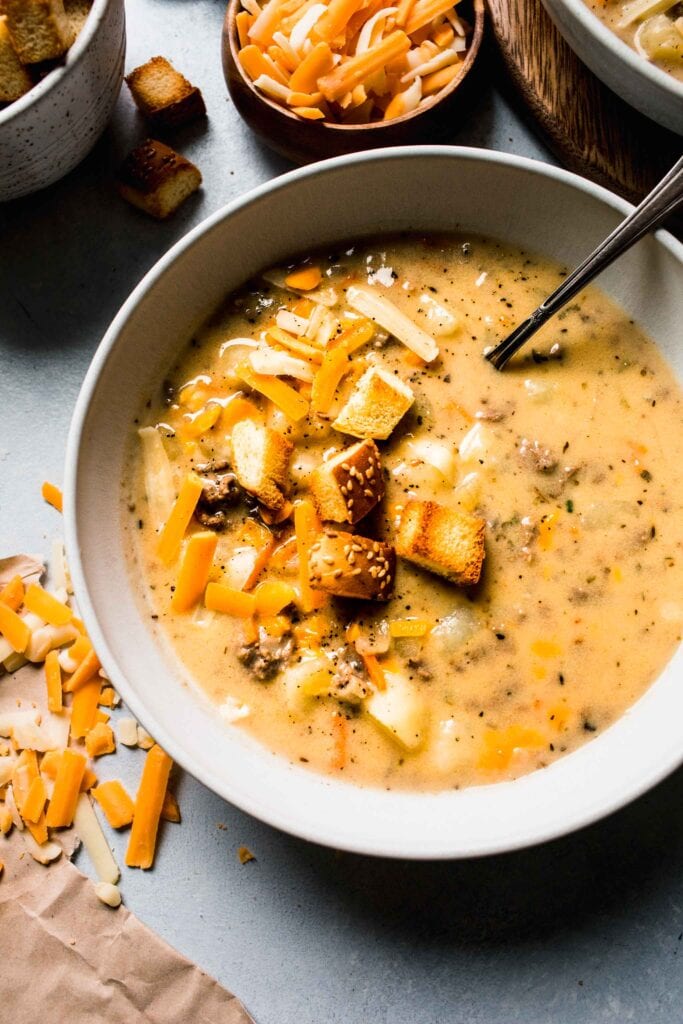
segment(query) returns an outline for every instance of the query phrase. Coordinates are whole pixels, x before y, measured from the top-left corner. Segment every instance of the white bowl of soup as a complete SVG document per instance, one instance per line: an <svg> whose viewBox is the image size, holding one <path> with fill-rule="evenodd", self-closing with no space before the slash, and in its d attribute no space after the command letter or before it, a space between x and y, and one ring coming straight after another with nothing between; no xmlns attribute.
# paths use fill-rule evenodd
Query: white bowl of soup
<svg viewBox="0 0 683 1024"><path fill-rule="evenodd" d="M593 73L618 95L642 113L672 131L683 134L683 6L674 0L543 0L544 5L567 42Z"/></svg>
<svg viewBox="0 0 683 1024"><path fill-rule="evenodd" d="M146 275L112 323L93 361L77 404L68 446L65 500L68 552L79 606L107 673L133 712L176 761L225 799L281 829L326 845L373 854L417 858L465 857L508 850L558 836L617 809L669 773L683 757L681 504L683 499L680 324L683 316L683 247L664 231L644 240L553 321L515 365L499 375L482 354L525 316L629 209L623 201L581 178L523 158L469 149L429 147L353 155L289 173L224 208L185 237Z"/></svg>

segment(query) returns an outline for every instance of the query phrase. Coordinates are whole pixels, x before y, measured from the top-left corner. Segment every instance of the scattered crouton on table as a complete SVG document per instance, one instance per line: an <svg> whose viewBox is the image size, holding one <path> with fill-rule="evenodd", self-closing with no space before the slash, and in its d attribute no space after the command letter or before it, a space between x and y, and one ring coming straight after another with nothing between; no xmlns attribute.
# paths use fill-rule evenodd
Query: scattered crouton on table
<svg viewBox="0 0 683 1024"><path fill-rule="evenodd" d="M126 82L137 106L142 114L154 128L172 128L204 116L206 112L204 101L200 90L194 86L162 56L155 56L126 76Z"/></svg>
<svg viewBox="0 0 683 1024"><path fill-rule="evenodd" d="M127 157L118 172L118 185L120 194L129 202L157 219L166 219L201 185L202 177L198 168L183 156L157 140L147 139L135 148Z"/></svg>

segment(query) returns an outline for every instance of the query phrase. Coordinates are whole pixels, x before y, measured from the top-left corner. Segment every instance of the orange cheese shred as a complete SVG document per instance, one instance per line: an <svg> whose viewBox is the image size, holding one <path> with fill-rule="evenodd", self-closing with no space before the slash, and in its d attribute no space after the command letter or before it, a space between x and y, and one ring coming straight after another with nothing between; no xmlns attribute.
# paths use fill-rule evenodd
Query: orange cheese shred
<svg viewBox="0 0 683 1024"><path fill-rule="evenodd" d="M72 693L77 691L92 679L100 670L101 664L94 650L91 648L83 658L74 672L65 683L63 688L65 692Z"/></svg>
<svg viewBox="0 0 683 1024"><path fill-rule="evenodd" d="M56 626L61 626L70 622L73 616L72 610L65 604L33 582L26 589L24 603L27 610L35 614L50 624Z"/></svg>
<svg viewBox="0 0 683 1024"><path fill-rule="evenodd" d="M89 756L94 758L115 752L116 747L113 730L109 725L99 720L92 729L88 731L85 737L85 744L86 750Z"/></svg>
<svg viewBox="0 0 683 1024"><path fill-rule="evenodd" d="M96 676L78 688L74 694L71 709L71 716L70 731L72 738L77 739L84 738L97 722L98 705L102 684L100 676Z"/></svg>
<svg viewBox="0 0 683 1024"><path fill-rule="evenodd" d="M47 704L49 712L60 713L63 708L63 699L61 670L58 659L58 651L52 650L46 655L44 666L47 694Z"/></svg>
<svg viewBox="0 0 683 1024"><path fill-rule="evenodd" d="M338 100L370 76L381 70L392 60L407 53L410 48L410 40L405 32L398 29L364 53L342 61L332 72L320 78L318 86L324 97L330 101Z"/></svg>
<svg viewBox="0 0 683 1024"><path fill-rule="evenodd" d="M140 783L136 797L133 822L125 860L126 866L147 869L153 865L159 821L167 789L172 760L156 743L147 753Z"/></svg>
<svg viewBox="0 0 683 1024"><path fill-rule="evenodd" d="M205 605L207 609L243 618L250 618L256 611L256 597L252 594L246 593L216 582L210 582L206 588L205 595Z"/></svg>
<svg viewBox="0 0 683 1024"><path fill-rule="evenodd" d="M302 610L307 613L316 610L326 603L326 595L312 588L309 579L309 563L311 548L322 533L322 524L311 500L303 498L295 503L294 514L295 532L299 562L299 576L300 598Z"/></svg>
<svg viewBox="0 0 683 1024"><path fill-rule="evenodd" d="M161 819L174 823L180 823L181 819L181 815L179 805L176 796L167 788L166 792L164 796L164 800L161 811Z"/></svg>
<svg viewBox="0 0 683 1024"><path fill-rule="evenodd" d="M122 784L119 780L106 780L91 790L91 794L100 806L109 825L116 829L126 827L131 824L134 814L134 802Z"/></svg>
<svg viewBox="0 0 683 1024"><path fill-rule="evenodd" d="M171 608L176 612L185 612L190 610L200 599L207 585L218 540L217 534L212 531L202 531L192 535L187 542L182 557L175 589L171 598Z"/></svg>
<svg viewBox="0 0 683 1024"><path fill-rule="evenodd" d="M42 484L41 495L45 501L61 513L63 510L63 498L62 491L55 485L47 481Z"/></svg>
<svg viewBox="0 0 683 1024"><path fill-rule="evenodd" d="M63 752L56 775L52 796L49 803L46 818L47 827L69 827L72 823L80 791L81 782L86 768L86 758L81 754L67 747Z"/></svg>
<svg viewBox="0 0 683 1024"><path fill-rule="evenodd" d="M28 645L30 638L30 631L25 621L8 605L4 603L0 603L0 632L5 638L14 651L18 653L23 653Z"/></svg>
<svg viewBox="0 0 683 1024"><path fill-rule="evenodd" d="M21 606L24 599L25 589L22 578L17 574L0 590L0 601L16 612Z"/></svg>
<svg viewBox="0 0 683 1024"><path fill-rule="evenodd" d="M305 291L312 290L318 287L322 278L321 269L317 266L306 266L289 274L285 279L285 283L287 287L301 291ZM305 101L303 104L295 103L292 105L305 105Z"/></svg>
<svg viewBox="0 0 683 1024"><path fill-rule="evenodd" d="M157 549L157 553L162 562L168 565L172 563L178 556L183 538L194 512L203 488L203 483L200 477L194 473L189 473L183 483L159 538Z"/></svg>
<svg viewBox="0 0 683 1024"><path fill-rule="evenodd" d="M285 382L274 376L258 374L253 371L247 362L242 362L236 368L237 375L252 389L259 392L272 401L290 419L297 422L308 414L309 402Z"/></svg>

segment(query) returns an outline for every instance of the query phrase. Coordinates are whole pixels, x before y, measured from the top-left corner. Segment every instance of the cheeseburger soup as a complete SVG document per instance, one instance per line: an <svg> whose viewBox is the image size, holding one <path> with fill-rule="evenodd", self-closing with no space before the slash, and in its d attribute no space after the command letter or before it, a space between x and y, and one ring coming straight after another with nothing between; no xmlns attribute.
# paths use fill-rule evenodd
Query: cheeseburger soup
<svg viewBox="0 0 683 1024"><path fill-rule="evenodd" d="M512 778L544 766L604 731L638 699L666 664L680 639L683 616L683 555L680 530L683 493L683 438L680 388L652 341L598 290L589 289L538 336L535 348L500 375L481 356L556 287L564 272L544 259L482 238L387 237L309 256L267 272L231 296L180 355L136 424L125 498L133 571L140 577L145 609L192 679L211 697L229 727L246 730L271 750L322 773L384 788L455 788Z"/></svg>
<svg viewBox="0 0 683 1024"><path fill-rule="evenodd" d="M616 34L644 58L683 83L683 3L678 0L585 0L588 7Z"/></svg>

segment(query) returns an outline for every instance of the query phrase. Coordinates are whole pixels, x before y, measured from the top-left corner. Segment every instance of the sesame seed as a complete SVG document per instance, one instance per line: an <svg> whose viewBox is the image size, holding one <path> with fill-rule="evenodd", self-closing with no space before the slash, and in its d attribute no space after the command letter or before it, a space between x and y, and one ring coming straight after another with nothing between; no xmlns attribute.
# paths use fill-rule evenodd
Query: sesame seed
<svg viewBox="0 0 683 1024"><path fill-rule="evenodd" d="M334 557L327 555L322 557L325 564L329 565L333 565L335 561Z"/></svg>
<svg viewBox="0 0 683 1024"><path fill-rule="evenodd" d="M361 574L363 569L359 567L354 569L351 573L352 576L357 576Z"/></svg>
<svg viewBox="0 0 683 1024"><path fill-rule="evenodd" d="M374 496L372 490L367 488L363 491L365 497L371 498Z"/></svg>
<svg viewBox="0 0 683 1024"><path fill-rule="evenodd" d="M333 575L334 579L338 579L341 577L343 570L338 568L338 569L334 570Z"/></svg>

